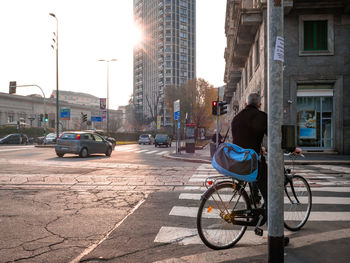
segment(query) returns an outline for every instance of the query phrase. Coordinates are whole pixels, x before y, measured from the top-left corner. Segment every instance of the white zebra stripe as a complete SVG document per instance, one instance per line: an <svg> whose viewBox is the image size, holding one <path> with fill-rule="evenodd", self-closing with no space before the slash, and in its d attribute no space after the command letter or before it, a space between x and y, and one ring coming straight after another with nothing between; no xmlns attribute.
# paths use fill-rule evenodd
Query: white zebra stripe
<svg viewBox="0 0 350 263"><path fill-rule="evenodd" d="M318 212L312 211L308 220L309 221L350 221L350 212L325 212L327 211ZM198 207L190 207L178 206L174 206L170 212L169 215L195 218L197 217ZM206 214L208 218L212 217L216 217L216 216L213 211L209 216L209 213ZM287 214L291 214L288 211Z"/></svg>
<svg viewBox="0 0 350 263"><path fill-rule="evenodd" d="M312 197L312 204L331 204L346 205L350 205L350 198L346 197L323 197L316 196ZM201 194L191 193L181 193L179 197L179 199L186 200L200 200ZM223 201L227 201L231 199L232 195L228 195L220 194L220 198L221 197ZM306 197L298 197L299 201L307 202L305 201L307 201ZM285 203L289 203L289 199L285 197L284 199Z"/></svg>

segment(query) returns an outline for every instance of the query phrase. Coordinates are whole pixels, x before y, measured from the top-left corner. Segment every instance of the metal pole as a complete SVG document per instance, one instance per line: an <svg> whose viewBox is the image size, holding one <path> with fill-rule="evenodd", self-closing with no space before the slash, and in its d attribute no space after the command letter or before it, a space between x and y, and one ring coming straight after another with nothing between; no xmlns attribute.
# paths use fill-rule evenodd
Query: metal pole
<svg viewBox="0 0 350 263"><path fill-rule="evenodd" d="M109 61L107 61L107 134L109 134Z"/></svg>
<svg viewBox="0 0 350 263"><path fill-rule="evenodd" d="M55 14L51 13L48 14L56 19L56 133L57 139L59 136L59 87L58 68L58 20Z"/></svg>
<svg viewBox="0 0 350 263"><path fill-rule="evenodd" d="M268 262L284 262L284 227L283 223L284 219L283 198L283 155L281 147L281 128L283 117L282 101L283 97L283 70L282 72L283 63L283 0L268 0L268 7L267 17L268 29L268 74L267 78L268 88Z"/></svg>
<svg viewBox="0 0 350 263"><path fill-rule="evenodd" d="M218 149L219 141L218 143L219 137L218 133L219 135L219 89L218 87L217 101L216 105L217 109L216 120L216 149Z"/></svg>

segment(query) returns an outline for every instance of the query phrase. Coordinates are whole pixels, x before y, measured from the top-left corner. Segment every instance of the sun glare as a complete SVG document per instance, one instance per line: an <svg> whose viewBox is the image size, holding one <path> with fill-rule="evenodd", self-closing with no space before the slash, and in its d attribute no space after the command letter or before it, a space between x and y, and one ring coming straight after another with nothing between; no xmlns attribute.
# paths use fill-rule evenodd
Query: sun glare
<svg viewBox="0 0 350 263"><path fill-rule="evenodd" d="M139 45L142 41L143 37L142 30L136 25L134 25L131 33L132 33L131 37L133 46L135 46Z"/></svg>

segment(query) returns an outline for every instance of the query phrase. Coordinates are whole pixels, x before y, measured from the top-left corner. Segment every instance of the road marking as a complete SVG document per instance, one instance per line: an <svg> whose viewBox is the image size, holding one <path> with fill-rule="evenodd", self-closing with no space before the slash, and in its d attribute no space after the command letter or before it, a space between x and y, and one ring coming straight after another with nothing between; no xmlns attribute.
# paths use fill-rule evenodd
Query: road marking
<svg viewBox="0 0 350 263"><path fill-rule="evenodd" d="M149 150L138 150L140 151L135 151L135 153L140 153L148 151Z"/></svg>
<svg viewBox="0 0 350 263"><path fill-rule="evenodd" d="M265 243L261 246L237 246L233 249L227 250L223 254L222 251L216 251L210 250L210 252L198 253L191 255L184 256L179 258L170 258L154 262L155 263L172 263L179 262L195 263L199 262L204 263L227 262L231 262L236 261L240 259L245 258L249 255L251 257L266 255L266 248L265 244L267 241L265 238ZM350 228L313 234L299 237L293 237L293 234L289 234L292 238L287 250L287 252L289 248L300 248L314 244L328 241L346 239L350 238ZM262 238L255 236L254 240L259 240ZM243 242L245 235L244 235L239 243Z"/></svg>
<svg viewBox="0 0 350 263"><path fill-rule="evenodd" d="M9 149L11 148L4 149L0 149L0 152L15 151L24 150L29 149L31 149L27 147L25 148L17 148Z"/></svg>
<svg viewBox="0 0 350 263"><path fill-rule="evenodd" d="M329 192L346 192L346 193L350 192L350 187L313 187L311 188L312 192L322 191Z"/></svg>
<svg viewBox="0 0 350 263"><path fill-rule="evenodd" d="M317 212L311 211L310 217L309 217L308 221L350 221L350 212L325 212L327 211ZM168 215L196 218L197 217L198 207L197 207L196 207L174 206ZM213 213L211 214L207 213L207 217L210 218L216 217L218 216ZM289 212L287 212L288 216Z"/></svg>
<svg viewBox="0 0 350 263"><path fill-rule="evenodd" d="M161 243L176 243L182 245L199 244L203 244L199 237L198 232L196 228L171 227L162 226L155 238L154 242ZM239 243L241 245L254 245L266 243L267 235L267 231L265 231L263 238L259 237L255 235L254 231L247 230ZM230 232L230 230L212 230L217 232L219 236L221 231L223 235L226 232Z"/></svg>
<svg viewBox="0 0 350 263"><path fill-rule="evenodd" d="M312 197L312 204L333 204L346 205L350 205L350 197L323 197L316 196ZM200 200L202 194L194 193L181 193L179 197L179 199L184 200ZM230 195L220 194L220 198L221 197L223 201L229 201L232 197L232 195ZM298 197L299 201L307 202L307 197ZM290 200L286 197L285 196L284 201L286 203L290 203L286 201Z"/></svg>
<svg viewBox="0 0 350 263"><path fill-rule="evenodd" d="M145 152L145 154L150 154L158 152L159 151L155 150L153 151Z"/></svg>
<svg viewBox="0 0 350 263"><path fill-rule="evenodd" d="M162 151L158 153L155 154L157 155L161 155L167 153L169 151Z"/></svg>

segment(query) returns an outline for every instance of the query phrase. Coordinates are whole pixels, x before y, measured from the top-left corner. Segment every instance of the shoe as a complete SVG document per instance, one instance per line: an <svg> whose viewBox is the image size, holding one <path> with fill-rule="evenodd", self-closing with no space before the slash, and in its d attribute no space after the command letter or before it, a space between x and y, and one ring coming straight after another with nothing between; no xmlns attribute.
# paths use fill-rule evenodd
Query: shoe
<svg viewBox="0 0 350 263"><path fill-rule="evenodd" d="M284 237L283 244L284 242L284 247L288 246L290 240L289 237Z"/></svg>

